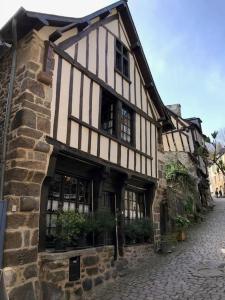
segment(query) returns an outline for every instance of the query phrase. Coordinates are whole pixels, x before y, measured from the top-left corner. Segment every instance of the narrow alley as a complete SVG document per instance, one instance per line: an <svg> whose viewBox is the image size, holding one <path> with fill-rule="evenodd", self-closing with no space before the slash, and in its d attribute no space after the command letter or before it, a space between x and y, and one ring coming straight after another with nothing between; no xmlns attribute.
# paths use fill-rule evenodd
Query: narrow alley
<svg viewBox="0 0 225 300"><path fill-rule="evenodd" d="M208 214L206 220L199 225L195 225L189 230L187 241L178 244L177 248L173 253L165 255L158 255L150 260L143 262L138 269L128 273L127 277L120 278L114 283L107 285L96 293L95 300L170 300L174 299L191 300L205 300L209 299L214 300L225 299L225 208L225 199L216 199L216 205L213 211Z"/></svg>

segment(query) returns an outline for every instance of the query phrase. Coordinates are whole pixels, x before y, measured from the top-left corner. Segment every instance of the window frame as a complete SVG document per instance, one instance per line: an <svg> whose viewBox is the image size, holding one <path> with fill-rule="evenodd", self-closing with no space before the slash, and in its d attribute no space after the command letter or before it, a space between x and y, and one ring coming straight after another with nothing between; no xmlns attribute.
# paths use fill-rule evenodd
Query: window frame
<svg viewBox="0 0 225 300"><path fill-rule="evenodd" d="M126 105L122 103L121 109L120 124L120 139L124 142L130 145L134 144L133 143L133 130L134 132L133 125L134 119L132 110ZM123 110L125 110L129 113L130 117L130 127L121 121L126 118L123 117ZM122 126L127 127L129 130L130 128L130 134L128 134L124 131L122 130ZM127 140L122 137L122 133L130 137L130 141Z"/></svg>
<svg viewBox="0 0 225 300"><path fill-rule="evenodd" d="M79 205L81 202L79 201L80 193L80 182L85 182L86 185L87 183L87 188L88 196L87 205L89 206L89 210L88 212L84 212L84 208L83 208L83 212L79 212L85 215L93 212L92 202L91 195L91 181L90 179L68 173L58 171L57 170L49 183L47 194L45 210L45 239L49 236L54 235L51 231L52 228L57 228L53 226L52 225L52 220L51 222L52 217L50 217L49 223L48 225L47 220L48 216L56 215L56 220L57 218L58 213L63 211L64 203L64 202L68 202L68 209L64 211L70 211L69 210L70 203L74 203L74 210L72 211L79 211ZM49 201L51 201L51 209L52 209L52 205L54 200L49 199L50 196L51 182L56 181L55 178L60 175L59 188L58 208L57 209L53 211L53 210L50 211L48 208ZM77 182L76 197L74 201L66 201L65 196L66 192L65 191L65 181L66 177L70 177L71 178L76 179ZM47 242L46 243L46 249L49 246ZM83 207L86 202L82 202Z"/></svg>
<svg viewBox="0 0 225 300"><path fill-rule="evenodd" d="M115 38L114 48L115 54L115 65L114 63L115 71L117 72L125 79L130 83L130 59L129 54L130 52L126 45L119 39L117 38ZM121 70L117 65L117 54L119 54L121 58ZM127 74L128 72L127 76L124 71L124 59L127 63ZM122 50L118 49L117 44L117 42L121 44ZM127 52L127 56L125 56L123 52L125 48L126 52Z"/></svg>
<svg viewBox="0 0 225 300"><path fill-rule="evenodd" d="M134 189L128 188L126 190L125 188L124 199L124 217L125 223L128 222L128 223L133 221L147 218L147 206L146 202L145 191L139 191ZM143 215L140 217L138 217L138 203L140 199L140 197L141 197L143 204ZM134 209L130 209L131 202L134 203L134 202L136 203L136 207L134 211ZM132 194L132 199L129 199L129 193L135 194L135 201L134 201L133 196ZM134 218L132 217L131 219L130 215L131 211L136 213ZM127 209L126 206L126 201L127 203ZM127 212L127 217L126 214L126 210ZM127 193L127 198L126 196ZM139 212L140 214L140 211Z"/></svg>
<svg viewBox="0 0 225 300"><path fill-rule="evenodd" d="M135 147L135 111L131 108L125 103L107 91L103 89L101 93L101 109L99 117L100 121L99 124L99 128L104 134L105 135L109 137L113 137L117 139L119 143L121 143L129 147ZM114 130L112 134L103 128L102 118L103 108L103 104L105 100L106 102L109 97L114 106L114 110L113 123ZM125 141L127 140L123 139L121 134L122 132L122 112L123 106L130 114L130 130L131 132L130 137L130 141ZM103 96L106 95L106 98Z"/></svg>

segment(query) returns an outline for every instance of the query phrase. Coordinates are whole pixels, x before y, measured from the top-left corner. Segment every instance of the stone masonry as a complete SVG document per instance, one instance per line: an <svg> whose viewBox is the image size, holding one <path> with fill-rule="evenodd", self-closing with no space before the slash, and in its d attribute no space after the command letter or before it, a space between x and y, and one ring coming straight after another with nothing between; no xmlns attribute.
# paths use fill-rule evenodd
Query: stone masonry
<svg viewBox="0 0 225 300"><path fill-rule="evenodd" d="M42 292L41 299L45 300L79 299L89 299L89 296L92 294L93 288L105 282L111 281L117 277L117 271L114 262L114 246L106 246L104 247L92 248L80 250L75 250L63 253L50 253L44 252L39 254L40 280L41 290ZM69 281L69 258L79 256L80 256L80 280L74 281Z"/></svg>
<svg viewBox="0 0 225 300"><path fill-rule="evenodd" d="M33 31L18 43L18 52L16 74L13 95L13 99L10 120L10 131L8 135L7 163L6 167L5 188L4 194L8 202L8 207L6 231L4 248L4 271L6 280L6 284L10 300L29 299L36 299L38 288L38 269L37 265L39 226L39 214L40 194L42 182L47 172L48 162L51 150L50 146L45 141L45 135L50 134L50 120L51 88L37 80L42 69L44 50L44 43L39 38L35 31ZM4 62L0 62L1 78L5 70L5 78L3 81L3 91L0 96L1 100L6 97L9 77L10 59L10 55L6 61L3 57ZM1 116L3 113L4 109L1 105Z"/></svg>

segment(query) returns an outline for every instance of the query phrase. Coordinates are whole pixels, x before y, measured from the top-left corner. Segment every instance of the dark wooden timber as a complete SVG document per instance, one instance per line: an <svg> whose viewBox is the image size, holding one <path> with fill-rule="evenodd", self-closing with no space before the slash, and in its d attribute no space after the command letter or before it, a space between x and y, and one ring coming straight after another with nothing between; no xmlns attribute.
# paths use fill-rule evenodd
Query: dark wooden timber
<svg viewBox="0 0 225 300"><path fill-rule="evenodd" d="M142 137L143 139L142 134L143 134L142 127L142 118L140 115L140 148L141 152L144 152L142 148Z"/></svg>
<svg viewBox="0 0 225 300"><path fill-rule="evenodd" d="M145 153L148 154L147 151L148 138L147 133L147 126L148 128L147 124L147 120L145 118Z"/></svg>
<svg viewBox="0 0 225 300"><path fill-rule="evenodd" d="M64 50L68 48L72 45L76 43L91 32L92 31L98 28L103 25L108 23L118 18L117 15L112 15L114 16L110 16L104 19L102 19L98 21L84 30L79 32L79 33L65 40L60 43L59 42L59 47Z"/></svg>
<svg viewBox="0 0 225 300"><path fill-rule="evenodd" d="M77 61L78 53L78 42L75 46L75 49L74 60Z"/></svg>
<svg viewBox="0 0 225 300"><path fill-rule="evenodd" d="M128 174L134 178L142 180L149 182L156 183L156 179L150 176L142 175L141 173L126 169L109 162L105 161L105 160L92 155L87 155L87 153L74 148L70 147L65 144L58 141L50 137L46 137L47 142L52 145L54 146L54 151L56 151L59 153L67 153L67 155L71 155L71 157L78 158L92 164L96 164L96 166L105 166L111 169L117 170L125 174Z"/></svg>
<svg viewBox="0 0 225 300"><path fill-rule="evenodd" d="M137 108L137 98L136 83L136 72L135 59L134 61L134 95L135 105Z"/></svg>
<svg viewBox="0 0 225 300"><path fill-rule="evenodd" d="M99 28L97 28L96 35L96 75L98 79L99 69Z"/></svg>
<svg viewBox="0 0 225 300"><path fill-rule="evenodd" d="M112 88L106 84L103 80L99 79L96 75L87 70L87 69L77 62L72 59L68 54L55 45L53 45L54 49L58 55L59 55L70 63L80 71L98 84L124 103L138 113L143 116L154 124L158 127L161 127L160 123L156 121L148 115L135 105L131 103L126 99L119 94Z"/></svg>
<svg viewBox="0 0 225 300"><path fill-rule="evenodd" d="M89 69L89 34L87 34L86 47L86 68Z"/></svg>
<svg viewBox="0 0 225 300"><path fill-rule="evenodd" d="M155 168L156 172L155 173L155 177L158 178L158 174L157 163L158 163L157 160L157 149L158 151L157 142L157 131L155 127Z"/></svg>
<svg viewBox="0 0 225 300"><path fill-rule="evenodd" d="M108 85L108 30L106 30L106 34L105 49L105 81Z"/></svg>
<svg viewBox="0 0 225 300"><path fill-rule="evenodd" d="M69 95L68 112L68 118L67 131L67 135L66 144L69 145L70 145L71 131L71 120L69 118L70 114L71 116L72 110L72 103L73 87L73 69L74 69L72 65L71 64L70 76L69 91Z"/></svg>
<svg viewBox="0 0 225 300"><path fill-rule="evenodd" d="M92 132L93 131L89 130L88 139L88 154L92 153L91 152L91 148L92 136Z"/></svg>
<svg viewBox="0 0 225 300"><path fill-rule="evenodd" d="M82 137L82 126L83 125L79 124L78 139L78 149L80 150L81 149Z"/></svg>
<svg viewBox="0 0 225 300"><path fill-rule="evenodd" d="M58 64L57 74L56 91L56 95L55 112L54 120L53 131L53 138L57 138L58 123L59 109L60 97L61 81L62 63L62 59L63 58L59 57Z"/></svg>
<svg viewBox="0 0 225 300"><path fill-rule="evenodd" d="M169 142L168 136L169 135L165 134L167 140L169 151L171 151L170 143Z"/></svg>
<svg viewBox="0 0 225 300"><path fill-rule="evenodd" d="M171 135L172 133L172 138L175 148L176 151L178 151L176 142L174 137L174 133L172 131Z"/></svg>
<svg viewBox="0 0 225 300"><path fill-rule="evenodd" d="M92 107L93 99L92 101L93 95L93 82L91 79L90 84L89 99L89 123L92 127Z"/></svg>
<svg viewBox="0 0 225 300"><path fill-rule="evenodd" d="M109 142L108 153L108 160L110 161L111 147L111 138L109 138Z"/></svg>

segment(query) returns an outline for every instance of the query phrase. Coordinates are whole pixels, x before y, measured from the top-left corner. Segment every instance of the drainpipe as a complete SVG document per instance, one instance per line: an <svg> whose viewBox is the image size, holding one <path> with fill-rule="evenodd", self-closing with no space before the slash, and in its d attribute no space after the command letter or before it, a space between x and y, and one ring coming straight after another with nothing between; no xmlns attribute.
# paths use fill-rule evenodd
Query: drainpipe
<svg viewBox="0 0 225 300"><path fill-rule="evenodd" d="M16 71L17 51L17 25L16 20L14 17L12 20L12 41L13 39L12 46L12 61L10 79L8 89L8 95L6 105L6 112L4 126L3 138L2 147L1 173L0 186L0 201L4 201L4 188L5 172L6 160L7 140L7 136L9 128L9 125L11 110L14 83ZM1 243L0 241L0 269L2 268L3 260L3 253L4 245L3 247L4 241L4 237L3 235L2 241ZM1 229L2 230L4 235L5 223L3 219L5 219L7 215L2 215L2 220L0 220L3 225ZM5 214L6 214L6 208L5 210Z"/></svg>

